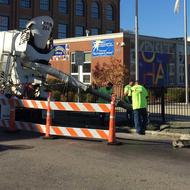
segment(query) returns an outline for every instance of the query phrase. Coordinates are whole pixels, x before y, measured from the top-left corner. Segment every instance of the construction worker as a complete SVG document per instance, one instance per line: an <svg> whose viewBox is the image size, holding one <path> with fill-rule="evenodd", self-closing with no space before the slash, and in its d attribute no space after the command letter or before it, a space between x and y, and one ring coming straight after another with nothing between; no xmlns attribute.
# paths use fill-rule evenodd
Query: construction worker
<svg viewBox="0 0 190 190"><path fill-rule="evenodd" d="M26 83L25 87L24 85L23 97L27 99L33 99L35 95L34 96L35 93L34 88L32 84L33 83Z"/></svg>
<svg viewBox="0 0 190 190"><path fill-rule="evenodd" d="M132 93L131 89L133 85L134 81L133 83L133 80L130 80L128 86L127 84L124 88L124 92L125 100L127 103L127 104L132 105ZM126 115L127 123L131 128L133 125L133 113L132 108L131 110L130 108L126 110Z"/></svg>
<svg viewBox="0 0 190 190"><path fill-rule="evenodd" d="M134 117L134 122L137 134L144 135L146 130L146 126L148 121L147 112L147 101L148 93L145 87L139 84L139 81L136 81L133 87L131 88L132 92L132 105Z"/></svg>

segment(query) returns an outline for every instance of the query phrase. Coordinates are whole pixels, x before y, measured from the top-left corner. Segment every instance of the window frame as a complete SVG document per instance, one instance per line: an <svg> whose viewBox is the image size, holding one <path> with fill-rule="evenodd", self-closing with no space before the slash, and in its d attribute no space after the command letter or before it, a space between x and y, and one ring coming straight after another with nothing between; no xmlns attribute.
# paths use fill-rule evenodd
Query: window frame
<svg viewBox="0 0 190 190"><path fill-rule="evenodd" d="M111 34L115 32L111 29L107 29L106 32L106 34Z"/></svg>
<svg viewBox="0 0 190 190"><path fill-rule="evenodd" d="M98 35L100 30L99 28L91 28L91 36L92 35ZM97 30L97 33L93 33L92 31L95 30L93 31Z"/></svg>
<svg viewBox="0 0 190 190"><path fill-rule="evenodd" d="M68 37L68 24L62 23L58 23L58 34L57 33L58 39L63 39ZM64 26L65 28L65 32L59 32L59 28L61 31L61 27L60 29L59 26ZM59 36L62 34L66 34L64 35L66 36L63 35L63 37ZM60 35L59 35L59 34L60 34Z"/></svg>
<svg viewBox="0 0 190 190"><path fill-rule="evenodd" d="M92 61L92 52L88 51L84 51L85 56L86 54L90 54L91 58L90 56L91 59L89 60L85 60L83 64L81 65L76 65L75 63L75 59L74 61L75 55L74 57L75 52L72 52L71 55L71 76L75 77L76 78L80 81L84 83L85 84L91 84L92 76L91 77ZM83 70L83 66L86 64L90 64L90 72L83 72L84 68ZM72 72L72 67L73 65L78 66L78 72ZM84 76L88 76L90 77L90 81L88 82L84 82Z"/></svg>
<svg viewBox="0 0 190 190"><path fill-rule="evenodd" d="M7 31L9 28L9 16L5 15L0 15L0 19L4 19L2 18L7 19L7 23L6 24L8 25L3 25L3 22L2 25L0 21L0 31Z"/></svg>
<svg viewBox="0 0 190 190"><path fill-rule="evenodd" d="M58 4L59 6L59 13L64 14L68 14L68 0L59 0Z"/></svg>
<svg viewBox="0 0 190 190"><path fill-rule="evenodd" d="M105 13L106 11L106 20L110 21L114 21L114 8L112 4L107 4L105 9L106 9Z"/></svg>
<svg viewBox="0 0 190 190"><path fill-rule="evenodd" d="M5 1L7 2L1 2L0 0L0 5L9 5L10 4L10 0L4 0ZM2 1L3 1L3 0L2 0Z"/></svg>
<svg viewBox="0 0 190 190"><path fill-rule="evenodd" d="M20 8L28 9L31 8L31 4L32 6L31 1L32 0L26 0L28 1L24 0L20 0Z"/></svg>
<svg viewBox="0 0 190 190"><path fill-rule="evenodd" d="M98 2L97 1L93 1L91 5L91 18L95 19L99 19L100 17L100 7ZM93 6L94 5L96 6Z"/></svg>
<svg viewBox="0 0 190 190"><path fill-rule="evenodd" d="M85 7L84 0L76 0L75 3L75 15L78 16L84 16L85 14Z"/></svg>
<svg viewBox="0 0 190 190"><path fill-rule="evenodd" d="M18 21L19 27L18 25L19 30L22 30L26 28L26 26L25 27L21 27L20 23L21 19L22 21L26 21L25 25L26 23L27 25L27 23L29 20L29 18L25 18L21 17L18 19Z"/></svg>
<svg viewBox="0 0 190 190"><path fill-rule="evenodd" d="M84 30L84 26L76 25L75 27L75 37L80 37L84 36L85 32ZM76 34L77 28L78 28L81 27L83 31L82 35L81 36L78 32L79 35L76 35L77 33Z"/></svg>
<svg viewBox="0 0 190 190"><path fill-rule="evenodd" d="M39 1L39 8L41 11L49 11L50 10L50 1L49 0L41 0ZM44 8L46 5L49 6L47 8ZM46 3L46 2L48 2ZM47 4L48 3L48 4Z"/></svg>

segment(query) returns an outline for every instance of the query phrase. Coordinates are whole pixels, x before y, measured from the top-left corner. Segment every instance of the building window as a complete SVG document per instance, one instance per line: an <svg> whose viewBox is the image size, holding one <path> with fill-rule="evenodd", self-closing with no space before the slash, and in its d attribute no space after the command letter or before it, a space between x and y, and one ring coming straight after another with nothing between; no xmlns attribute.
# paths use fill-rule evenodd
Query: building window
<svg viewBox="0 0 190 190"><path fill-rule="evenodd" d="M68 0L59 0L59 12L65 14L69 13L68 12Z"/></svg>
<svg viewBox="0 0 190 190"><path fill-rule="evenodd" d="M106 6L106 19L112 21L114 17L113 16L113 9L112 4L111 6L110 4Z"/></svg>
<svg viewBox="0 0 190 190"><path fill-rule="evenodd" d="M9 20L8 16L0 16L0 31L7 31L8 30Z"/></svg>
<svg viewBox="0 0 190 190"><path fill-rule="evenodd" d="M99 4L98 3L94 1L92 4L91 11L91 17L97 19L99 18Z"/></svg>
<svg viewBox="0 0 190 190"><path fill-rule="evenodd" d="M84 27L82 26L76 26L75 29L75 36L77 37L84 36Z"/></svg>
<svg viewBox="0 0 190 190"><path fill-rule="evenodd" d="M76 5L75 9L76 13L76 16L84 16L84 1L82 0L76 0Z"/></svg>
<svg viewBox="0 0 190 190"><path fill-rule="evenodd" d="M66 38L68 35L68 25L66 24L58 24L58 38L61 39Z"/></svg>
<svg viewBox="0 0 190 190"><path fill-rule="evenodd" d="M26 25L28 21L28 19L22 18L20 18L19 21L19 30L22 30L26 28Z"/></svg>
<svg viewBox="0 0 190 190"><path fill-rule="evenodd" d="M109 30L111 29L107 30L106 29L106 34L110 34L113 33L113 30Z"/></svg>
<svg viewBox="0 0 190 190"><path fill-rule="evenodd" d="M31 0L20 0L20 7L23 8L31 8Z"/></svg>
<svg viewBox="0 0 190 190"><path fill-rule="evenodd" d="M0 0L0 4L7 4L5 5L9 4L9 0Z"/></svg>
<svg viewBox="0 0 190 190"><path fill-rule="evenodd" d="M71 56L71 76L72 76L82 82L86 84L90 84L91 82L91 52L84 52L84 63L81 65L76 65L75 60L75 53L72 53Z"/></svg>
<svg viewBox="0 0 190 190"><path fill-rule="evenodd" d="M99 33L99 29L97 28L91 28L91 35L98 35Z"/></svg>
<svg viewBox="0 0 190 190"><path fill-rule="evenodd" d="M40 0L40 10L45 10L45 11L49 10L49 6L50 8L49 4L49 0Z"/></svg>

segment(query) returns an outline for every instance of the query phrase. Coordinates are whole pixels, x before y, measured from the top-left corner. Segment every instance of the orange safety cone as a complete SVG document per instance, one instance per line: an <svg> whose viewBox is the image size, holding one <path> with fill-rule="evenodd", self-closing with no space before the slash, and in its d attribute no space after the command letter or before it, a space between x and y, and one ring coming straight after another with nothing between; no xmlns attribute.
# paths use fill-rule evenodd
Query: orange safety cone
<svg viewBox="0 0 190 190"><path fill-rule="evenodd" d="M115 106L116 96L114 95L112 95L111 106L110 114L109 127L109 132L108 141L108 145L121 145L121 142L116 141L116 137L115 132L116 134L115 125Z"/></svg>
<svg viewBox="0 0 190 190"><path fill-rule="evenodd" d="M50 134L51 120L51 105L50 104L51 94L49 91L47 103L47 108L46 123L46 131L44 139L53 139L52 135L51 137Z"/></svg>

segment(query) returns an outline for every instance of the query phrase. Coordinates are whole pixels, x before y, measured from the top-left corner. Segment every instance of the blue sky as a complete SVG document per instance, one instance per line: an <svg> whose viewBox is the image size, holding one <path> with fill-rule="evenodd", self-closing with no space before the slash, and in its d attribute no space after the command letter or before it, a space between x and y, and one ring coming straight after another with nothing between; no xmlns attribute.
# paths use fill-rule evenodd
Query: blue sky
<svg viewBox="0 0 190 190"><path fill-rule="evenodd" d="M174 14L174 10L175 0L138 0L139 2L139 20L138 18L139 26L139 34L151 36L164 37L168 38L173 37L182 37L184 34L184 26L183 21L184 23L183 10L183 0L180 1L180 10L178 15ZM121 0L121 28L134 31L134 27L135 7L135 0ZM188 36L190 36L190 0L187 0L187 9L188 15L187 13L188 25Z"/></svg>

